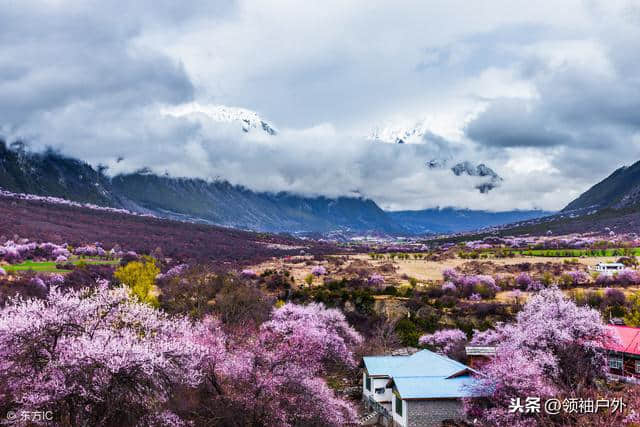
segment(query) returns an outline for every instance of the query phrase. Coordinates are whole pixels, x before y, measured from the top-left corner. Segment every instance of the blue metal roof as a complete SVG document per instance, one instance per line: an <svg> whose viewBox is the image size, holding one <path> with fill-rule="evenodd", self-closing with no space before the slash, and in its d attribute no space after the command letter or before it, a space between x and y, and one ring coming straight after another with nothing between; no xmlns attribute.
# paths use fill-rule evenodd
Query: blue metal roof
<svg viewBox="0 0 640 427"><path fill-rule="evenodd" d="M467 397L471 395L468 386L474 383L475 379L468 374L476 371L463 364L428 350L422 350L410 356L382 356L364 357L364 363L369 376L386 376L391 377L402 399L451 398Z"/></svg>
<svg viewBox="0 0 640 427"><path fill-rule="evenodd" d="M409 356L380 356L364 357L364 363L368 373L373 376L382 375L393 377L438 376L446 377L470 368L463 364L428 350L421 350Z"/></svg>
<svg viewBox="0 0 640 427"><path fill-rule="evenodd" d="M391 373L394 369L411 357L412 356L365 356L363 360L367 371L370 376L392 376Z"/></svg>
<svg viewBox="0 0 640 427"><path fill-rule="evenodd" d="M470 388L477 381L469 375L462 376L448 379L443 377L403 377L393 378L394 384L402 399L440 399L469 397L474 396Z"/></svg>

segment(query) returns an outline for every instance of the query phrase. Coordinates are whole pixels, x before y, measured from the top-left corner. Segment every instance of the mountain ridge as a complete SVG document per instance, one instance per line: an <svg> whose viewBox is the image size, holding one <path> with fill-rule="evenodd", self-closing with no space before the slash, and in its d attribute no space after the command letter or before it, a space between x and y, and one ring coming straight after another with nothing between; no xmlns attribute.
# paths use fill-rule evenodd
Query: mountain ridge
<svg viewBox="0 0 640 427"><path fill-rule="evenodd" d="M489 232L485 231L466 233L460 238L469 239L481 238L489 234L497 234L505 236L533 234L562 235L574 233L590 233L609 236L627 233L640 233L640 160L631 165L619 167L606 177L592 186L578 197L566 205L561 211L549 216L521 221L517 221L497 227Z"/></svg>
<svg viewBox="0 0 640 427"><path fill-rule="evenodd" d="M483 211L463 210L461 215L455 215L456 210L426 209L420 214L402 214L384 211L372 200L361 197L308 197L282 192L275 193L259 192L221 180L209 182L202 179L159 176L147 170L107 177L101 167L95 169L87 163L50 150L40 153L27 152L22 143L14 143L9 147L0 139L0 187L14 192L57 197L73 201L129 210L134 212L189 222L197 222L241 229L269 232L302 234L337 232L351 234L378 233L392 235L411 235L433 233L454 232L475 227L486 227L496 223ZM536 213L514 211L505 213L504 219L527 219ZM418 224L422 215L424 224ZM538 216L546 213L538 211Z"/></svg>
<svg viewBox="0 0 640 427"><path fill-rule="evenodd" d="M599 210L607 208L618 209L634 206L640 204L640 160L629 166L622 166L601 181L591 187L577 198L568 204L562 211L563 212L582 210Z"/></svg>
<svg viewBox="0 0 640 427"><path fill-rule="evenodd" d="M441 233L449 233L469 231L516 222L539 218L554 214L552 212L533 210L520 210L497 212L464 209L442 208L432 208L434 209L395 211L387 212L394 220L402 222L403 226L414 234Z"/></svg>

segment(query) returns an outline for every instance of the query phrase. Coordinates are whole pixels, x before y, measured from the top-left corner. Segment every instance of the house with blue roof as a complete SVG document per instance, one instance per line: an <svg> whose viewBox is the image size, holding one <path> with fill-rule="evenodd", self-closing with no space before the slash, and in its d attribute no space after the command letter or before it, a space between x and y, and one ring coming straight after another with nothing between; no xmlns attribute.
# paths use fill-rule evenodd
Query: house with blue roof
<svg viewBox="0 0 640 427"><path fill-rule="evenodd" d="M377 418L377 422L387 426L411 427L416 426L440 426L443 420L463 418L461 398L472 396L472 387L476 381L474 375L478 373L468 366L446 357L427 350L422 350L410 355L396 356L368 356L363 358L363 399L365 406L373 412L369 419Z"/></svg>

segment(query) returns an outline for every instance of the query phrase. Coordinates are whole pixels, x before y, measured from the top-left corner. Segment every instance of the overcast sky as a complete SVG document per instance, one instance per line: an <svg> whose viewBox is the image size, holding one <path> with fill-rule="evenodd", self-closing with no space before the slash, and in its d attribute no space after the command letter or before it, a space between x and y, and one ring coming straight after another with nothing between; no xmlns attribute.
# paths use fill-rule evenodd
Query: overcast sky
<svg viewBox="0 0 640 427"><path fill-rule="evenodd" d="M109 165L111 173L132 171L145 166L170 175L225 179L257 190L274 191L284 190L313 195L364 195L388 209L414 209L447 206L497 210L540 208L557 210L618 167L640 160L640 4L635 1L401 1L346 0L302 1L255 0L237 1L19 1L0 0L0 131L7 140L26 139L34 151L49 146L92 163ZM204 114L166 114L187 105L205 109L220 105L252 110L280 131L275 137L256 131L244 133L238 123L221 123ZM499 187L483 195L476 190L478 178L456 176L448 169L427 169L425 162L441 158L486 163L504 179ZM419 144L386 144L366 139L373 128L408 128L417 122L429 132Z"/></svg>

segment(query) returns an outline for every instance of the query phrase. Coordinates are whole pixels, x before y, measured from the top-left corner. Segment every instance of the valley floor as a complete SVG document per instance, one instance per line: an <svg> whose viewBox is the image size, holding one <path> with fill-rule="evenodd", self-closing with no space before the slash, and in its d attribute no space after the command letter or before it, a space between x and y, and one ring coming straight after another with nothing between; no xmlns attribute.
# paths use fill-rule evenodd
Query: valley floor
<svg viewBox="0 0 640 427"><path fill-rule="evenodd" d="M409 278L414 278L420 283L429 283L443 280L443 271L448 268L458 268L469 264L472 260L455 257L439 261L423 260L408 260L396 259L392 261L387 259L379 260L372 260L368 254L361 253L350 255L331 255L327 256L344 259L349 265L356 267L366 265L374 269L387 268L393 265L393 270L382 273L390 282L398 285L409 284ZM582 258L562 257L517 256L512 258L494 258L477 260L478 263L487 265L492 264L492 269L508 266L518 267L524 264L543 263L562 263L577 260L579 264L587 268L592 268L601 262L607 263L616 261L617 257L588 257ZM267 270L280 270L285 269L290 271L295 283L303 283L306 277L310 274L311 266L306 264L314 257L303 257L272 259L268 261L254 265L252 268L259 274ZM344 270L348 271L348 266Z"/></svg>

